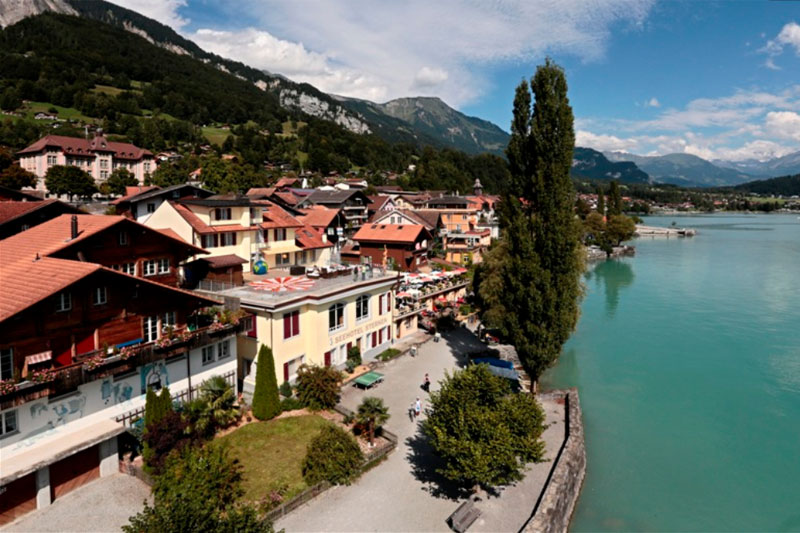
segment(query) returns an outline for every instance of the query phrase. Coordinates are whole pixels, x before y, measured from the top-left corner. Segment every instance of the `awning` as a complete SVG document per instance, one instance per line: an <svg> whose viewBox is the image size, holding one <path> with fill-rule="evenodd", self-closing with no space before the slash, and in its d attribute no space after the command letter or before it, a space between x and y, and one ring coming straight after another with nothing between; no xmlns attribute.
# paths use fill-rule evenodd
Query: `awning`
<svg viewBox="0 0 800 533"><path fill-rule="evenodd" d="M25 357L25 364L30 365L50 361L52 357L52 351L46 351L31 355Z"/></svg>
<svg viewBox="0 0 800 533"><path fill-rule="evenodd" d="M513 367L510 362L491 358L479 358L472 361L475 364L487 364L490 372L496 376L515 381L519 379L519 374Z"/></svg>

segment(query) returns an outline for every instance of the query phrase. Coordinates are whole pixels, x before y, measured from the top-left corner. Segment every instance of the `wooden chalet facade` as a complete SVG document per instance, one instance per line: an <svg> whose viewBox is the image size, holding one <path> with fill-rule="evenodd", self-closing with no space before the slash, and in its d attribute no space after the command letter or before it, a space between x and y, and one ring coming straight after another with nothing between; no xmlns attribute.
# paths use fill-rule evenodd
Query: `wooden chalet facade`
<svg viewBox="0 0 800 533"><path fill-rule="evenodd" d="M79 209L70 205L54 199L40 201L0 201L0 240L29 229L35 226L64 214L86 214Z"/></svg>
<svg viewBox="0 0 800 533"><path fill-rule="evenodd" d="M383 264L391 259L399 271L414 272L428 264L428 251L432 238L431 234L423 225L369 224L364 226L353 236L353 240L358 244L358 256L356 260L373 264ZM349 259L354 260L353 255Z"/></svg>

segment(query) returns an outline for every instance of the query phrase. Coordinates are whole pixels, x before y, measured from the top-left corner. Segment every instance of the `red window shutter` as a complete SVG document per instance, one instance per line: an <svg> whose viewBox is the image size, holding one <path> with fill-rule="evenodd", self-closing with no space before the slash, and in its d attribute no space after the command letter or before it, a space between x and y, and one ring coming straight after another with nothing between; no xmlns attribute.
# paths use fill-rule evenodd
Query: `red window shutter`
<svg viewBox="0 0 800 533"><path fill-rule="evenodd" d="M386 311L389 312L391 311L391 293L387 293L386 296Z"/></svg>
<svg viewBox="0 0 800 533"><path fill-rule="evenodd" d="M291 314L287 313L283 315L283 339L287 339L291 337Z"/></svg>
<svg viewBox="0 0 800 533"><path fill-rule="evenodd" d="M348 342L347 344L347 348L348 354L349 356L349 352L352 347L352 342Z"/></svg>
<svg viewBox="0 0 800 533"><path fill-rule="evenodd" d="M275 229L274 230L274 240L276 241L280 240L279 237L279 233L277 228Z"/></svg>
<svg viewBox="0 0 800 533"><path fill-rule="evenodd" d="M378 345L377 338L377 332L373 332L372 335L372 341L373 347L376 347Z"/></svg>
<svg viewBox="0 0 800 533"><path fill-rule="evenodd" d="M379 314L383 314L384 312L383 302L384 300L384 295L379 295Z"/></svg>
<svg viewBox="0 0 800 533"><path fill-rule="evenodd" d="M237 243L237 235L234 231L232 234L232 245L236 245Z"/></svg>
<svg viewBox="0 0 800 533"><path fill-rule="evenodd" d="M327 366L331 366L331 351L327 351L324 355L324 365Z"/></svg>
<svg viewBox="0 0 800 533"><path fill-rule="evenodd" d="M288 363L284 363L283 367L284 379L285 381L289 381L289 363L287 362Z"/></svg>
<svg viewBox="0 0 800 533"><path fill-rule="evenodd" d="M295 335L299 335L300 331L299 324L299 311L296 311L292 313L292 334Z"/></svg>
<svg viewBox="0 0 800 533"><path fill-rule="evenodd" d="M379 340L378 344L382 344L383 342L383 328L381 328L378 332L378 340Z"/></svg>
<svg viewBox="0 0 800 533"><path fill-rule="evenodd" d="M253 338L257 338L257 316L255 315L251 315L252 325L251 329L248 332L248 336Z"/></svg>

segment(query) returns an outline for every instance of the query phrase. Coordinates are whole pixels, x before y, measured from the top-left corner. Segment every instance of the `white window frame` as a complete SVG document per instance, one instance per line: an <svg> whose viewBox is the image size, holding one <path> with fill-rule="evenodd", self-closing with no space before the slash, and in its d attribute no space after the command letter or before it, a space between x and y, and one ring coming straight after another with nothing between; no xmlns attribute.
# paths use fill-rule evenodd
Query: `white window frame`
<svg viewBox="0 0 800 533"><path fill-rule="evenodd" d="M14 371L13 348L0 348L0 380L10 379L14 377Z"/></svg>
<svg viewBox="0 0 800 533"><path fill-rule="evenodd" d="M158 260L154 259L150 259L143 262L143 270L144 276L154 276L158 274Z"/></svg>
<svg viewBox="0 0 800 533"><path fill-rule="evenodd" d="M275 258L276 264L281 266L286 265L290 265L291 263L291 257L289 253L278 253L280 254L276 254Z"/></svg>
<svg viewBox="0 0 800 533"><path fill-rule="evenodd" d="M159 337L158 317L159 316L156 315L152 316L144 317L143 322L143 327L144 343L156 341Z"/></svg>
<svg viewBox="0 0 800 533"><path fill-rule="evenodd" d="M162 258L158 260L158 273L161 274L168 274L170 271L170 262L169 258Z"/></svg>
<svg viewBox="0 0 800 533"><path fill-rule="evenodd" d="M201 352L201 360L203 366L211 364L215 362L215 345L212 344L202 347Z"/></svg>
<svg viewBox="0 0 800 533"><path fill-rule="evenodd" d="M305 354L300 356L296 357L287 362L289 371L289 381L294 381L297 377L297 372L300 366L304 365L305 358Z"/></svg>
<svg viewBox="0 0 800 533"><path fill-rule="evenodd" d="M219 243L220 247L227 246L235 246L235 242L239 239L236 239L236 232L225 232L220 234Z"/></svg>
<svg viewBox="0 0 800 533"><path fill-rule="evenodd" d="M346 307L344 303L340 302L331 305L328 310L329 318L329 333L335 332L345 328L346 326ZM332 327L330 326L331 320L331 313L334 313L335 320L336 324Z"/></svg>
<svg viewBox="0 0 800 533"><path fill-rule="evenodd" d="M105 286L95 287L93 292L93 296L92 303L96 306L103 305L107 303L107 289Z"/></svg>
<svg viewBox="0 0 800 533"><path fill-rule="evenodd" d="M216 234L207 234L202 236L202 247L207 249L210 248L214 248L218 246L218 240Z"/></svg>
<svg viewBox="0 0 800 533"><path fill-rule="evenodd" d="M162 329L169 327L176 327L176 311L170 311L162 314Z"/></svg>
<svg viewBox="0 0 800 533"><path fill-rule="evenodd" d="M57 294L56 307L56 312L66 312L72 310L72 302L71 293L65 291Z"/></svg>
<svg viewBox="0 0 800 533"><path fill-rule="evenodd" d="M119 245L124 246L129 244L128 236L127 232L123 231L120 231L118 235L118 241Z"/></svg>
<svg viewBox="0 0 800 533"><path fill-rule="evenodd" d="M231 356L230 343L229 339L221 342L217 346L217 361L222 360L227 358Z"/></svg>
<svg viewBox="0 0 800 533"><path fill-rule="evenodd" d="M369 319L371 315L371 299L370 295L367 294L359 296L356 300L356 321L358 322Z"/></svg>
<svg viewBox="0 0 800 533"><path fill-rule="evenodd" d="M19 432L19 419L16 408L0 413L0 439L13 435ZM9 420L13 420L13 428L9 429Z"/></svg>
<svg viewBox="0 0 800 533"><path fill-rule="evenodd" d="M225 208L215 208L214 215L214 219L217 220L227 221L232 220L232 211L230 207Z"/></svg>

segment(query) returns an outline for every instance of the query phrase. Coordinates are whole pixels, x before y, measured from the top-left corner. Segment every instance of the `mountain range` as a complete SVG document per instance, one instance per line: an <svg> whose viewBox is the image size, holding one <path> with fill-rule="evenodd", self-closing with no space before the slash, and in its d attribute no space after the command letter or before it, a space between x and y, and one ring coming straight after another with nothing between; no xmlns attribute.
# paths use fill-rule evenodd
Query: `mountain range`
<svg viewBox="0 0 800 533"><path fill-rule="evenodd" d="M327 94L306 83L297 83L277 73L270 73L205 51L167 26L133 11L101 0L0 0L0 27L7 27L25 18L48 12L77 16L102 22L135 34L172 53L196 59L251 86L257 87L282 107L335 123L354 133L373 133L391 142L412 142L456 149L470 154L491 153L502 155L510 135L493 123L461 113L436 97L408 97L381 103ZM678 153L659 156L643 156L622 152L600 152L587 147L575 147L572 172L574 176L602 180L616 179L625 183L661 182L690 187L732 186L761 178L800 173L800 151L767 161L709 161L690 154Z"/></svg>

